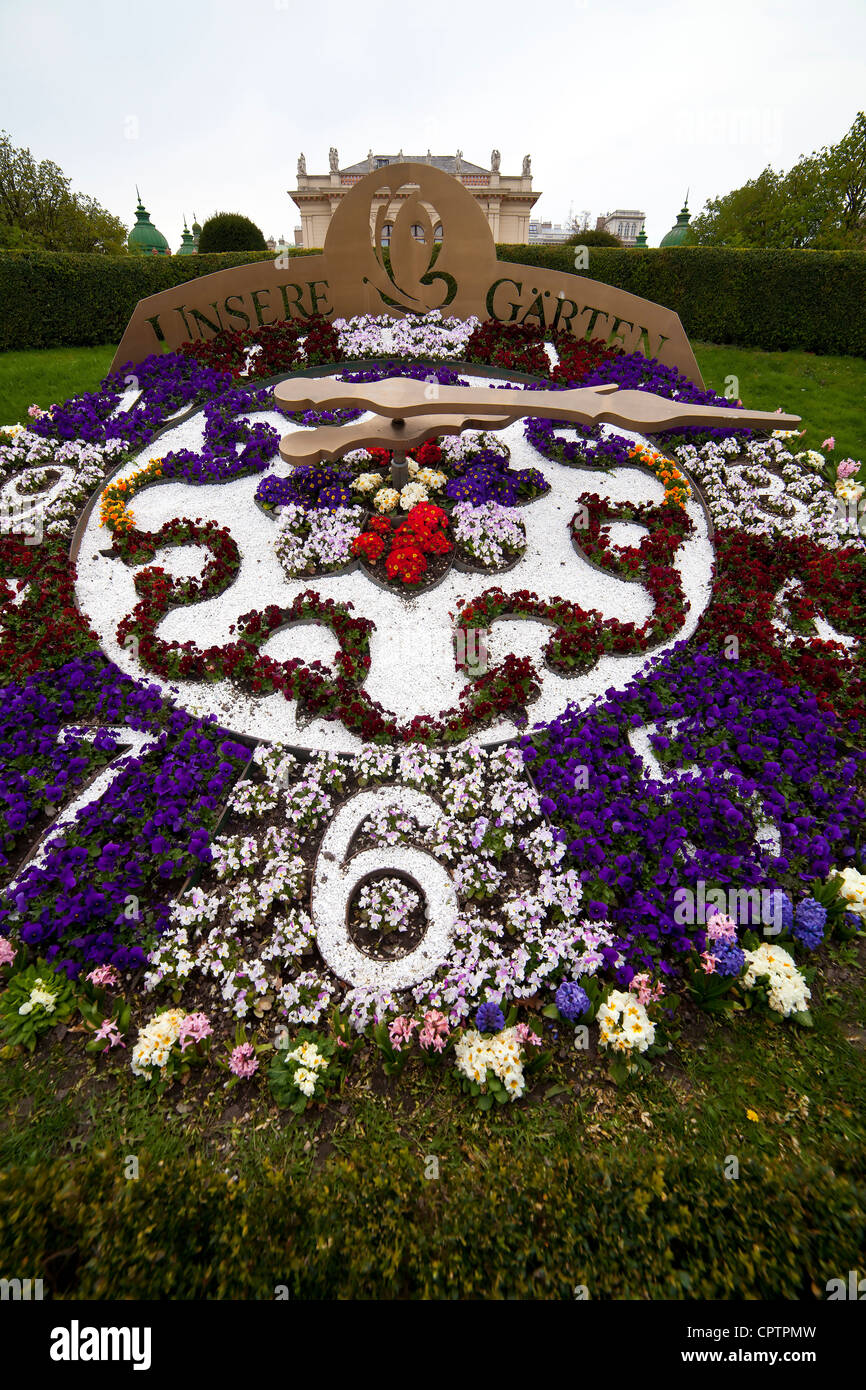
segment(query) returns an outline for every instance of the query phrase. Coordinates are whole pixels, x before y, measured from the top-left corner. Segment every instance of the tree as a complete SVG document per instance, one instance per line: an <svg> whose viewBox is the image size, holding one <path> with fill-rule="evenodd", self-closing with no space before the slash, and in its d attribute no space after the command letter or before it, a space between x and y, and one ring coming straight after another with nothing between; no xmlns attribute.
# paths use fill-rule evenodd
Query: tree
<svg viewBox="0 0 866 1390"><path fill-rule="evenodd" d="M827 152L824 166L827 183L833 192L837 219L835 228L825 228L823 234L835 230L840 241L857 249L866 246L866 114L860 111L849 131L839 144Z"/></svg>
<svg viewBox="0 0 866 1390"><path fill-rule="evenodd" d="M786 175L767 167L758 177L723 197L708 200L703 211L691 224L698 244L740 247L842 249L866 248L866 116L860 112L850 130L837 145L801 157Z"/></svg>
<svg viewBox="0 0 866 1390"><path fill-rule="evenodd" d="M242 251L263 251L268 249L262 232L251 220L238 213L217 213L204 222L199 239L199 253L204 254L216 252Z"/></svg>
<svg viewBox="0 0 866 1390"><path fill-rule="evenodd" d="M70 181L56 164L47 160L36 163L29 149L14 147L6 132L0 132L0 244L50 250L69 250L118 254L124 252L127 228L92 197L71 192Z"/></svg>

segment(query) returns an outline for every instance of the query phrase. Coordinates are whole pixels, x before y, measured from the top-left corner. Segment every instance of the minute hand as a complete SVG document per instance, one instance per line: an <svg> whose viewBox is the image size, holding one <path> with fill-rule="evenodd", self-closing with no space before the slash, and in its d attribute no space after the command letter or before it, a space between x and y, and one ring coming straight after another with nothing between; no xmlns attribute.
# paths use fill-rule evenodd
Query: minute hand
<svg viewBox="0 0 866 1390"><path fill-rule="evenodd" d="M605 422L623 427L655 431L693 425L727 425L733 428L755 427L789 427L800 423L800 416L723 407L694 405L667 399L650 392L618 389L614 384L561 391L530 391L437 385L434 391L406 378L388 378L376 383L342 383L329 379L293 379L279 384L274 391L279 403L297 409L306 406L367 408L380 415L393 418L466 412L475 416L486 414L544 417L588 424Z"/></svg>

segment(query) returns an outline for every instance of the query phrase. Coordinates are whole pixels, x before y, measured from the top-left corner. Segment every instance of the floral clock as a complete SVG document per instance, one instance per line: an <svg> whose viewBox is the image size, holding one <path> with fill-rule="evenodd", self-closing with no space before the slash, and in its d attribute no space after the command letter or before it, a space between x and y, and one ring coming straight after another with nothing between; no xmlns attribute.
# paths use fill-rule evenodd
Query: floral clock
<svg viewBox="0 0 866 1390"><path fill-rule="evenodd" d="M420 1053L448 1068L483 1107L520 1098L546 1060L552 1030L606 1056L618 1077L670 1046L683 998L711 1010L757 1004L807 1024L813 952L863 929L864 546L850 516L862 494L855 461L799 452L793 432L745 427L746 414L641 355L431 314L401 325L400 358L372 368L391 320L320 321L216 338L164 356L2 434L2 688L0 1021L7 1046L31 1045L59 1019L81 1012L93 1051L128 1057L136 1075L158 1082L199 1063L255 1085L265 1066L274 1097L299 1111L337 1086L362 1045L376 1048L389 1074ZM432 437L396 461L374 444L294 467L278 455L286 430L364 435L372 420L361 399L383 377L486 391L504 407L516 388L615 387L717 412L711 424L653 433L522 413L507 424ZM290 410L275 388L314 367L336 393L357 390L361 406Z"/></svg>

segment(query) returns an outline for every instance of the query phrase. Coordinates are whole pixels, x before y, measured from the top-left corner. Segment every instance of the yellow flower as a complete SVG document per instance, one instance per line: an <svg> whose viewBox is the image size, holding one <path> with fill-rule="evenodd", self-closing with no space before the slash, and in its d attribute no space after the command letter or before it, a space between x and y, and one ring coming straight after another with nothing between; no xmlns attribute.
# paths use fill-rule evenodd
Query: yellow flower
<svg viewBox="0 0 866 1390"><path fill-rule="evenodd" d="M759 1122L760 1117L754 1110L750 1108L746 1110L746 1118L753 1122Z"/></svg>

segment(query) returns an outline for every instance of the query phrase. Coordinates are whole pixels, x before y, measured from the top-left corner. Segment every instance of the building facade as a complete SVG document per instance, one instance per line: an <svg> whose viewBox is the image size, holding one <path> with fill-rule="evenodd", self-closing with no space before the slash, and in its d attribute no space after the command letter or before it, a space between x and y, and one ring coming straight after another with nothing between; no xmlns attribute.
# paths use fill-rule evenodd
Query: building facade
<svg viewBox="0 0 866 1390"><path fill-rule="evenodd" d="M532 219L529 223L529 233L528 240L530 244L560 244L573 234L571 229L560 224L554 224L548 221L540 221Z"/></svg>
<svg viewBox="0 0 866 1390"><path fill-rule="evenodd" d="M484 211L496 242L526 245L530 239L530 211L541 194L532 190L530 155L525 156L521 175L500 174L500 151L492 151L490 169L463 160L462 151L453 156L413 155L383 155L369 151L366 161L339 168L337 150L331 148L329 173L307 174L304 155L298 159L297 188L288 190L301 215L301 244L306 248L322 248L332 216L351 187L369 173L394 163L413 162L429 164L457 178L475 197ZM387 200L383 197L374 201L371 211L371 236L379 206ZM434 209L424 204L434 223L434 234L441 237L441 227L435 226ZM391 224L385 222L382 239L386 245L390 239Z"/></svg>
<svg viewBox="0 0 866 1390"><path fill-rule="evenodd" d="M634 246L640 233L644 231L646 213L642 211L617 209L613 212L598 218L596 224L596 230L602 230L611 233L619 238L626 247Z"/></svg>

